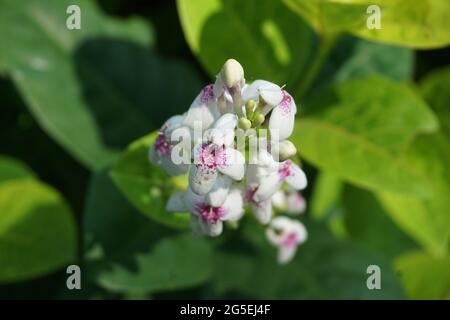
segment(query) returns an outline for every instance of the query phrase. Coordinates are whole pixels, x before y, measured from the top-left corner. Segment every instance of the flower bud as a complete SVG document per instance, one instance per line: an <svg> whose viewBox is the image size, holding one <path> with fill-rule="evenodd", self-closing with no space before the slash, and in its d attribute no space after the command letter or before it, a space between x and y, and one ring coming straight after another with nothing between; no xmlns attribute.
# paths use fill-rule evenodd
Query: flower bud
<svg viewBox="0 0 450 320"><path fill-rule="evenodd" d="M246 103L246 114L248 118L252 118L254 113L255 101L253 100L248 100Z"/></svg>
<svg viewBox="0 0 450 320"><path fill-rule="evenodd" d="M251 121L246 118L243 117L239 119L238 123L238 127L244 130L246 130L250 129L252 125Z"/></svg>
<svg viewBox="0 0 450 320"><path fill-rule="evenodd" d="M228 59L223 66L220 73L222 80L226 87L231 88L241 83L244 77L244 71L241 65L237 60L233 59Z"/></svg>
<svg viewBox="0 0 450 320"><path fill-rule="evenodd" d="M297 150L295 146L292 142L288 140L284 140L279 143L279 157L280 161L283 161L288 159L295 155L297 152Z"/></svg>
<svg viewBox="0 0 450 320"><path fill-rule="evenodd" d="M255 125L260 126L265 120L265 116L261 113L256 113L254 117L254 121Z"/></svg>

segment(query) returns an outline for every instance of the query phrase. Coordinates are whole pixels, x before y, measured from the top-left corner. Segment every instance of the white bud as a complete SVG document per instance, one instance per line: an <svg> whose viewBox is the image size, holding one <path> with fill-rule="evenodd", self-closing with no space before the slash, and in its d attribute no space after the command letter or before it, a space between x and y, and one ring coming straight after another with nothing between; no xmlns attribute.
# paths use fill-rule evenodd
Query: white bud
<svg viewBox="0 0 450 320"><path fill-rule="evenodd" d="M226 87L230 88L242 82L244 78L244 71L241 65L237 60L233 59L228 59L223 66L221 72L221 76L222 80Z"/></svg>
<svg viewBox="0 0 450 320"><path fill-rule="evenodd" d="M292 142L288 140L284 140L279 143L279 157L280 161L283 161L288 159L295 155L297 152L297 150L295 146Z"/></svg>

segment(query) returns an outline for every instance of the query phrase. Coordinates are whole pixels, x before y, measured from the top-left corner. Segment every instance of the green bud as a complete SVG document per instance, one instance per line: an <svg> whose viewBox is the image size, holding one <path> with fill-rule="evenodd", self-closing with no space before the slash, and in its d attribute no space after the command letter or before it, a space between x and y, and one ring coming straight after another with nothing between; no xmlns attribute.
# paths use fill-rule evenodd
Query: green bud
<svg viewBox="0 0 450 320"><path fill-rule="evenodd" d="M250 129L252 125L251 121L246 118L243 117L239 119L238 123L238 127L244 130Z"/></svg>
<svg viewBox="0 0 450 320"><path fill-rule="evenodd" d="M256 113L254 117L254 123L258 126L260 126L265 120L265 116L261 113Z"/></svg>
<svg viewBox="0 0 450 320"><path fill-rule="evenodd" d="M253 100L248 100L246 103L246 111L247 117L251 119L252 118L254 113L255 101Z"/></svg>

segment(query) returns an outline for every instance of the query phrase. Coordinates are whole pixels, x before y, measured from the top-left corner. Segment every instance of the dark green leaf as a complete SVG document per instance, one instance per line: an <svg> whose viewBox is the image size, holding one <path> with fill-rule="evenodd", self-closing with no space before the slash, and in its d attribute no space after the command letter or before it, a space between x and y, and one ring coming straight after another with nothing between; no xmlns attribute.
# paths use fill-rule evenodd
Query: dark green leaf
<svg viewBox="0 0 450 320"><path fill-rule="evenodd" d="M85 234L85 257L89 261L87 273L89 278L105 288L114 291L139 293L178 289L194 286L202 283L209 277L211 270L211 248L208 239L196 237L188 233L179 233L155 223L138 213L119 192L106 174L101 174L94 177L90 189L85 214L84 230Z"/></svg>
<svg viewBox="0 0 450 320"><path fill-rule="evenodd" d="M299 248L295 259L285 266L280 266L276 264L275 253L276 249L270 246L264 238L264 230L252 230L250 226L246 227L247 238L243 239L236 239L236 248L228 251L218 253L215 260L215 271L211 284L215 293L220 295L233 293L234 297L265 299L372 299L382 298L387 299L401 298L403 294L397 278L391 270L388 261L377 255L364 251L348 242L337 240L331 236L323 225L315 223L307 223L309 234L307 242ZM368 290L366 283L368 276L366 272L368 266L373 264L380 265L382 272L382 290ZM249 236L252 240L252 246L248 247Z"/></svg>
<svg viewBox="0 0 450 320"><path fill-rule="evenodd" d="M131 144L112 168L111 173L113 180L118 187L128 199L137 209L148 217L158 222L172 227L185 229L190 226L190 222L189 214L185 213L170 213L165 210L165 206L169 197L177 188L182 189L187 186L187 180L182 177L176 177L170 178L162 169L157 166L151 165L148 159L148 154L150 146L156 137L157 133L142 138Z"/></svg>

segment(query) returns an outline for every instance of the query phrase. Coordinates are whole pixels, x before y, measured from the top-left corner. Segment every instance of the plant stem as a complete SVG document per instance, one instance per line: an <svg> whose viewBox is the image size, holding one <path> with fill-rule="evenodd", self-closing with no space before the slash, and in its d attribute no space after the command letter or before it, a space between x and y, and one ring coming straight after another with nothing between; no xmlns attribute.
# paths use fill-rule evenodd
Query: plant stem
<svg viewBox="0 0 450 320"><path fill-rule="evenodd" d="M325 34L320 37L318 50L314 60L308 67L304 76L297 87L296 94L298 100L304 97L306 93L310 88L321 69L336 41L339 35L325 35Z"/></svg>

